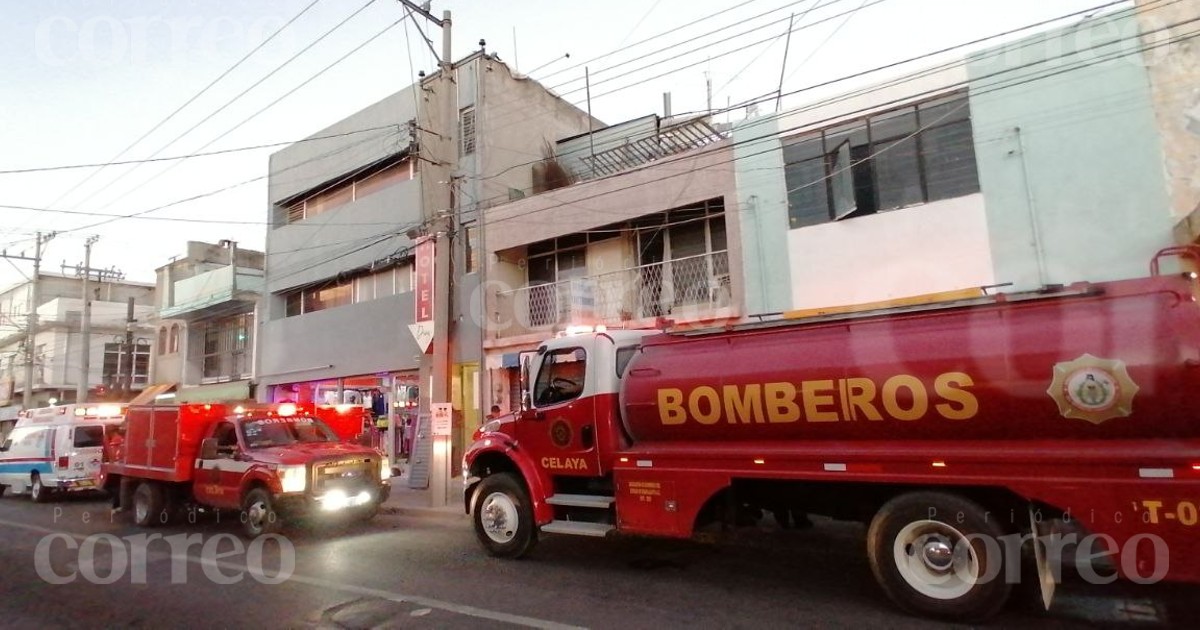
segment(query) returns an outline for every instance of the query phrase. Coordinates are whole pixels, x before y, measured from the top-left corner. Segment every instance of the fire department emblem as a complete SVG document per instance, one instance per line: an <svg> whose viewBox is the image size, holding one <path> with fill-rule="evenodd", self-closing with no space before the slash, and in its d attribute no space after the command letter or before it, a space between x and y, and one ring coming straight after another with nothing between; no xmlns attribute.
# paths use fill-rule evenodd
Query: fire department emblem
<svg viewBox="0 0 1200 630"><path fill-rule="evenodd" d="M1063 417L1081 419L1097 425L1109 419L1131 415L1133 399L1140 387L1129 376L1124 362L1116 359L1104 359L1085 354L1075 360L1056 364L1053 373L1053 380L1047 392L1058 404L1060 413Z"/></svg>
<svg viewBox="0 0 1200 630"><path fill-rule="evenodd" d="M560 420L553 423L550 430L550 436L553 444L561 448L566 448L571 443L571 427L564 421Z"/></svg>

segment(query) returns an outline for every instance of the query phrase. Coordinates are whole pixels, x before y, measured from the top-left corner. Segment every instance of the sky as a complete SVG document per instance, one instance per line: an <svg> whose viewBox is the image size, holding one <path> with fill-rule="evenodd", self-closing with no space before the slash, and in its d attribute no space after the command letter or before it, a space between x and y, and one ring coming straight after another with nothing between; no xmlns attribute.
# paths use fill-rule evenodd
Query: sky
<svg viewBox="0 0 1200 630"><path fill-rule="evenodd" d="M60 232L47 244L41 268L55 272L82 262L86 238L96 235L91 267L120 269L128 280L153 282L155 269L186 253L186 241L236 240L242 248L263 249L268 209L265 179L269 155L415 82L417 71L432 72L437 64L420 32L441 52L441 29L422 18L408 19L399 0L38 0L0 0L0 250L32 257L36 232ZM731 109L718 118L737 120L747 113L736 106L782 89L784 109L902 73L903 67L811 92L803 88L1106 3L1102 0L458 0L432 0L431 13L452 12L453 56L458 59L478 49L482 38L487 51L585 109L584 75L590 74L592 115L610 124L662 111L664 92L671 92L673 113L699 111L712 107ZM0 260L0 288L24 281L32 269L28 261ZM89 168L58 167L187 156L218 151L215 155ZM930 57L918 65L931 65L945 57Z"/></svg>

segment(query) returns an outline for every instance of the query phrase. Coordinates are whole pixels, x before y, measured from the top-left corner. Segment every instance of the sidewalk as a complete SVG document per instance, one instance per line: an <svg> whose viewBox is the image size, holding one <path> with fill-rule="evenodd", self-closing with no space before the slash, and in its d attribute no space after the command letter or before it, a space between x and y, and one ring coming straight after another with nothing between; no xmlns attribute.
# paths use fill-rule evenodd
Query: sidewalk
<svg viewBox="0 0 1200 630"><path fill-rule="evenodd" d="M463 504L463 485L461 477L455 477L450 480L449 496L444 507L431 507L431 493L429 489L409 489L407 475L403 475L391 478L391 490L388 500L381 506L384 514L398 514L410 516L432 517L448 519L467 519Z"/></svg>

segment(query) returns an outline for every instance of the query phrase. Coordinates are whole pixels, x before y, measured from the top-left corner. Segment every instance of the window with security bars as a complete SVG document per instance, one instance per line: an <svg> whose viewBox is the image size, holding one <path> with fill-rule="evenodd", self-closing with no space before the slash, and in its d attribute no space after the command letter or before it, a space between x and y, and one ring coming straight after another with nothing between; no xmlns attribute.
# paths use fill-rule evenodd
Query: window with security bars
<svg viewBox="0 0 1200 630"><path fill-rule="evenodd" d="M968 195L980 191L968 99L965 93L956 93L786 140L783 148L790 228L798 228Z"/></svg>
<svg viewBox="0 0 1200 630"><path fill-rule="evenodd" d="M464 108L460 113L460 155L469 155L475 152L476 146L476 113L474 107Z"/></svg>
<svg viewBox="0 0 1200 630"><path fill-rule="evenodd" d="M202 375L205 380L234 380L248 377L250 373L250 351L253 341L253 314L247 313L221 319L207 324L204 330L203 353L203 371Z"/></svg>
<svg viewBox="0 0 1200 630"><path fill-rule="evenodd" d="M110 388L119 388L122 384L125 373L128 369L129 355L125 348L125 344L120 342L105 343L102 370L102 380L104 385ZM133 350L133 365L132 386L137 387L145 386L149 380L149 370L151 350L152 346L147 340L136 340Z"/></svg>

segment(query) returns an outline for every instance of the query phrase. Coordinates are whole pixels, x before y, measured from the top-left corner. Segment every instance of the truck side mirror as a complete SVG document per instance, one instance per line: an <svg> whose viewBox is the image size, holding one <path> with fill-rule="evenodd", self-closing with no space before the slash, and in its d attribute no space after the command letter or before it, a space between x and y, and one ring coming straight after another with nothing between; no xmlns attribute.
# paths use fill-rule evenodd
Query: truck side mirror
<svg viewBox="0 0 1200 630"><path fill-rule="evenodd" d="M201 441L199 458L205 460L218 458L218 440L214 437L206 438Z"/></svg>

